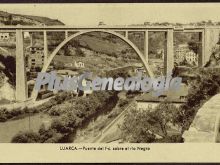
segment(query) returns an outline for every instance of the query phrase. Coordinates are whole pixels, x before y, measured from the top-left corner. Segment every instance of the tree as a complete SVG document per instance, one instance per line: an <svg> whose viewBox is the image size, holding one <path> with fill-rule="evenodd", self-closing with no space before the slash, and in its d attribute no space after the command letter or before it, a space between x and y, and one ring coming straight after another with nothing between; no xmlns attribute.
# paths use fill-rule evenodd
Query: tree
<svg viewBox="0 0 220 165"><path fill-rule="evenodd" d="M156 137L154 133L151 131L150 130L152 126L149 122L150 118L149 117L149 112L145 111L141 112L137 110L135 109L136 108L132 109L126 113L124 122L120 127L120 128L122 132L122 137L124 141L134 143L149 143L154 142Z"/></svg>
<svg viewBox="0 0 220 165"><path fill-rule="evenodd" d="M72 45L67 44L67 46L66 44L63 48L64 50L64 55L67 56L72 56L70 49L72 49Z"/></svg>
<svg viewBox="0 0 220 165"><path fill-rule="evenodd" d="M11 26L13 21L13 16L10 14L8 17L8 19Z"/></svg>
<svg viewBox="0 0 220 165"><path fill-rule="evenodd" d="M199 44L196 40L196 37L194 36L192 36L190 41L188 43L189 49L193 51L194 53L198 54L199 50Z"/></svg>
<svg viewBox="0 0 220 165"><path fill-rule="evenodd" d="M36 67L35 70L37 72L41 72L41 68L40 67Z"/></svg>
<svg viewBox="0 0 220 165"><path fill-rule="evenodd" d="M206 24L210 26L215 24L211 21L213 20L208 20L208 22Z"/></svg>
<svg viewBox="0 0 220 165"><path fill-rule="evenodd" d="M170 139L167 130L169 128L169 124L171 124L175 125L176 123L177 116L178 112L178 108L174 105L167 102L162 102L164 103L161 103L156 107L154 109L150 108L147 110L142 111L135 109L130 110L125 116L125 118L124 122L120 128L121 128L122 132L122 137L125 141L129 142L142 143L146 143L157 142L156 135L158 135L162 136L164 141L169 139L170 142Z"/></svg>
<svg viewBox="0 0 220 165"><path fill-rule="evenodd" d="M40 142L40 138L39 134L32 131L28 131L24 132L20 132L13 137L11 141L13 143L38 143Z"/></svg>
<svg viewBox="0 0 220 165"><path fill-rule="evenodd" d="M68 116L64 115L62 116L60 117L62 118L55 119L52 121L51 126L52 129L56 130L56 132L61 133L65 135L66 133L70 133L74 131L75 125L74 126L75 121L73 120L74 121L70 121Z"/></svg>
<svg viewBox="0 0 220 165"><path fill-rule="evenodd" d="M40 135L43 134L47 131L44 124L41 124L41 125L38 132L39 132Z"/></svg>
<svg viewBox="0 0 220 165"><path fill-rule="evenodd" d="M81 57L85 57L86 56L84 52L79 48L76 48L76 55Z"/></svg>
<svg viewBox="0 0 220 165"><path fill-rule="evenodd" d="M159 124L162 132L163 132L163 133L165 137L167 136L167 132L168 124L169 123L175 124L176 120L176 117L178 109L176 106L171 103L165 102L160 103L158 106L156 106L154 111L153 111L149 114L152 119L153 121L154 119L154 122Z"/></svg>
<svg viewBox="0 0 220 165"><path fill-rule="evenodd" d="M60 69L64 69L64 63L63 63L59 61L58 60L54 66L55 69L59 70Z"/></svg>

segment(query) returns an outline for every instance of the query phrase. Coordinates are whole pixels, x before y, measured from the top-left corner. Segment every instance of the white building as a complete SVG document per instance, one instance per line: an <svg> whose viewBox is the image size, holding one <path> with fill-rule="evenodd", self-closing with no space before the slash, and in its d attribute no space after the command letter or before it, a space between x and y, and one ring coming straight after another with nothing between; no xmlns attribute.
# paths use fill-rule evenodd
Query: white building
<svg viewBox="0 0 220 165"><path fill-rule="evenodd" d="M198 65L198 53L197 55L194 51L190 50L187 44L181 44L180 46L179 44L175 51L175 62L179 63L184 61L185 59L187 63L193 65Z"/></svg>
<svg viewBox="0 0 220 165"><path fill-rule="evenodd" d="M157 53L156 51L157 55L157 58L163 59L164 61L164 49L157 49Z"/></svg>
<svg viewBox="0 0 220 165"><path fill-rule="evenodd" d="M198 65L198 54L194 53L192 50L190 51L185 54L185 58L188 63L193 65L195 65L193 64Z"/></svg>
<svg viewBox="0 0 220 165"><path fill-rule="evenodd" d="M186 100L188 94L188 90L185 84L182 84L180 88L181 89L175 90L177 91L170 90L163 92L162 95L158 96L158 97L153 94L152 92L148 93L145 93L136 99L137 107L137 109L141 111L144 110L150 110L158 106L158 104L163 102L166 101L173 104L178 107L183 103L187 101Z"/></svg>
<svg viewBox="0 0 220 165"><path fill-rule="evenodd" d="M189 51L188 45L186 44L179 44L175 51L175 61L178 62L178 63L183 61L185 57L185 55L187 52L188 51Z"/></svg>
<svg viewBox="0 0 220 165"><path fill-rule="evenodd" d="M76 62L75 60L74 64L76 68L84 68L84 63L82 62Z"/></svg>
<svg viewBox="0 0 220 165"><path fill-rule="evenodd" d="M27 47L25 52L27 59L27 65L29 69L35 68L40 67L38 68L42 68L44 64L44 54L43 47L37 46L31 46Z"/></svg>
<svg viewBox="0 0 220 165"><path fill-rule="evenodd" d="M24 32L24 38L30 38L30 33L28 32Z"/></svg>

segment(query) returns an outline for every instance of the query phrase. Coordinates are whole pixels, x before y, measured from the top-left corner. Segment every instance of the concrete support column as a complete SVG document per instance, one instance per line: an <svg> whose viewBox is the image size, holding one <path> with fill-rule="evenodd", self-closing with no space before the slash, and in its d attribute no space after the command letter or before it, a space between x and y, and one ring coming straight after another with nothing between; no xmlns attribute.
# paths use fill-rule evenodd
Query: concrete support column
<svg viewBox="0 0 220 165"><path fill-rule="evenodd" d="M44 64L46 64L48 57L48 50L47 37L47 33L45 29L43 33L44 33Z"/></svg>
<svg viewBox="0 0 220 165"><path fill-rule="evenodd" d="M125 31L125 38L129 39L128 38L128 31Z"/></svg>
<svg viewBox="0 0 220 165"><path fill-rule="evenodd" d="M65 39L69 38L68 37L68 31L65 31Z"/></svg>
<svg viewBox="0 0 220 165"><path fill-rule="evenodd" d="M165 47L166 49L164 53L164 67L165 75L169 74L170 72L171 74L174 67L174 56L173 43L174 45L173 40L173 29L168 29L166 33L165 32L166 42L167 40Z"/></svg>
<svg viewBox="0 0 220 165"><path fill-rule="evenodd" d="M144 33L144 57L147 63L148 63L148 45L149 47L148 42L148 32L147 29Z"/></svg>
<svg viewBox="0 0 220 165"><path fill-rule="evenodd" d="M201 67L204 65L204 60L205 56L204 52L205 54L205 42L204 44L205 41L204 32L199 32L199 43L198 58L198 66Z"/></svg>
<svg viewBox="0 0 220 165"><path fill-rule="evenodd" d="M16 101L26 101L28 96L27 87L26 71L25 60L24 51L23 38L23 34L22 30L16 30Z"/></svg>
<svg viewBox="0 0 220 165"><path fill-rule="evenodd" d="M33 33L31 32L29 32L30 36L30 46L33 46Z"/></svg>

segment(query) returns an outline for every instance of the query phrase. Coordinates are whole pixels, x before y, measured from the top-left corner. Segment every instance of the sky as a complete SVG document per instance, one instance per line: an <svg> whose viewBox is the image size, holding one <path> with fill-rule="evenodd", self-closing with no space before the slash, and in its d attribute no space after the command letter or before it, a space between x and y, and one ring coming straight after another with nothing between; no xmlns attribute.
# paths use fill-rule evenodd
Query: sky
<svg viewBox="0 0 220 165"><path fill-rule="evenodd" d="M79 4L73 4L0 4L0 10L20 14L43 16L48 17L54 19L58 19L67 25L81 26L90 25L97 25L101 21L108 25L122 25L137 24L141 24L146 21L149 22L171 22L173 23L178 22L183 23L196 22L204 20L220 21L220 3L191 3L165 4L157 4L159 3L152 4L148 3L142 4L137 4L133 3L129 4L124 4L120 3L116 4Z"/></svg>

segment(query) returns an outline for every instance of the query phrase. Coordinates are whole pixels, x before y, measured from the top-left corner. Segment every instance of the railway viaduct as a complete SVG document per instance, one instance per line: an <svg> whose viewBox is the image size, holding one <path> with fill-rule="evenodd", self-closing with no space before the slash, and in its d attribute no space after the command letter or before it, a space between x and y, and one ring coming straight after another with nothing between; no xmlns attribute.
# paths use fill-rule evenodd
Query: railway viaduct
<svg viewBox="0 0 220 165"><path fill-rule="evenodd" d="M199 67L203 67L209 59L212 52L213 46L218 42L219 38L220 31L220 27L190 27L158 26L105 26L78 27L68 26L22 26L20 25L16 26L0 26L0 33L11 32L16 33L16 100L22 102L28 99L27 92L26 69L25 65L24 44L24 32L42 32L44 41L44 59L45 63L43 67L42 72L46 71L50 63L59 50L69 41L77 36L92 32L101 32L108 33L120 38L133 48L141 60L149 76L153 78L153 74L148 64L148 40L149 32L164 32L166 41L165 45L164 60L164 70L165 74L171 72L174 66L174 33L182 32L191 33L199 33L199 41L201 46L199 54ZM64 32L65 38L56 48L50 55L48 52L48 45L47 40L48 32ZM142 53L139 49L129 38L129 32L143 32L144 36L144 50Z"/></svg>

